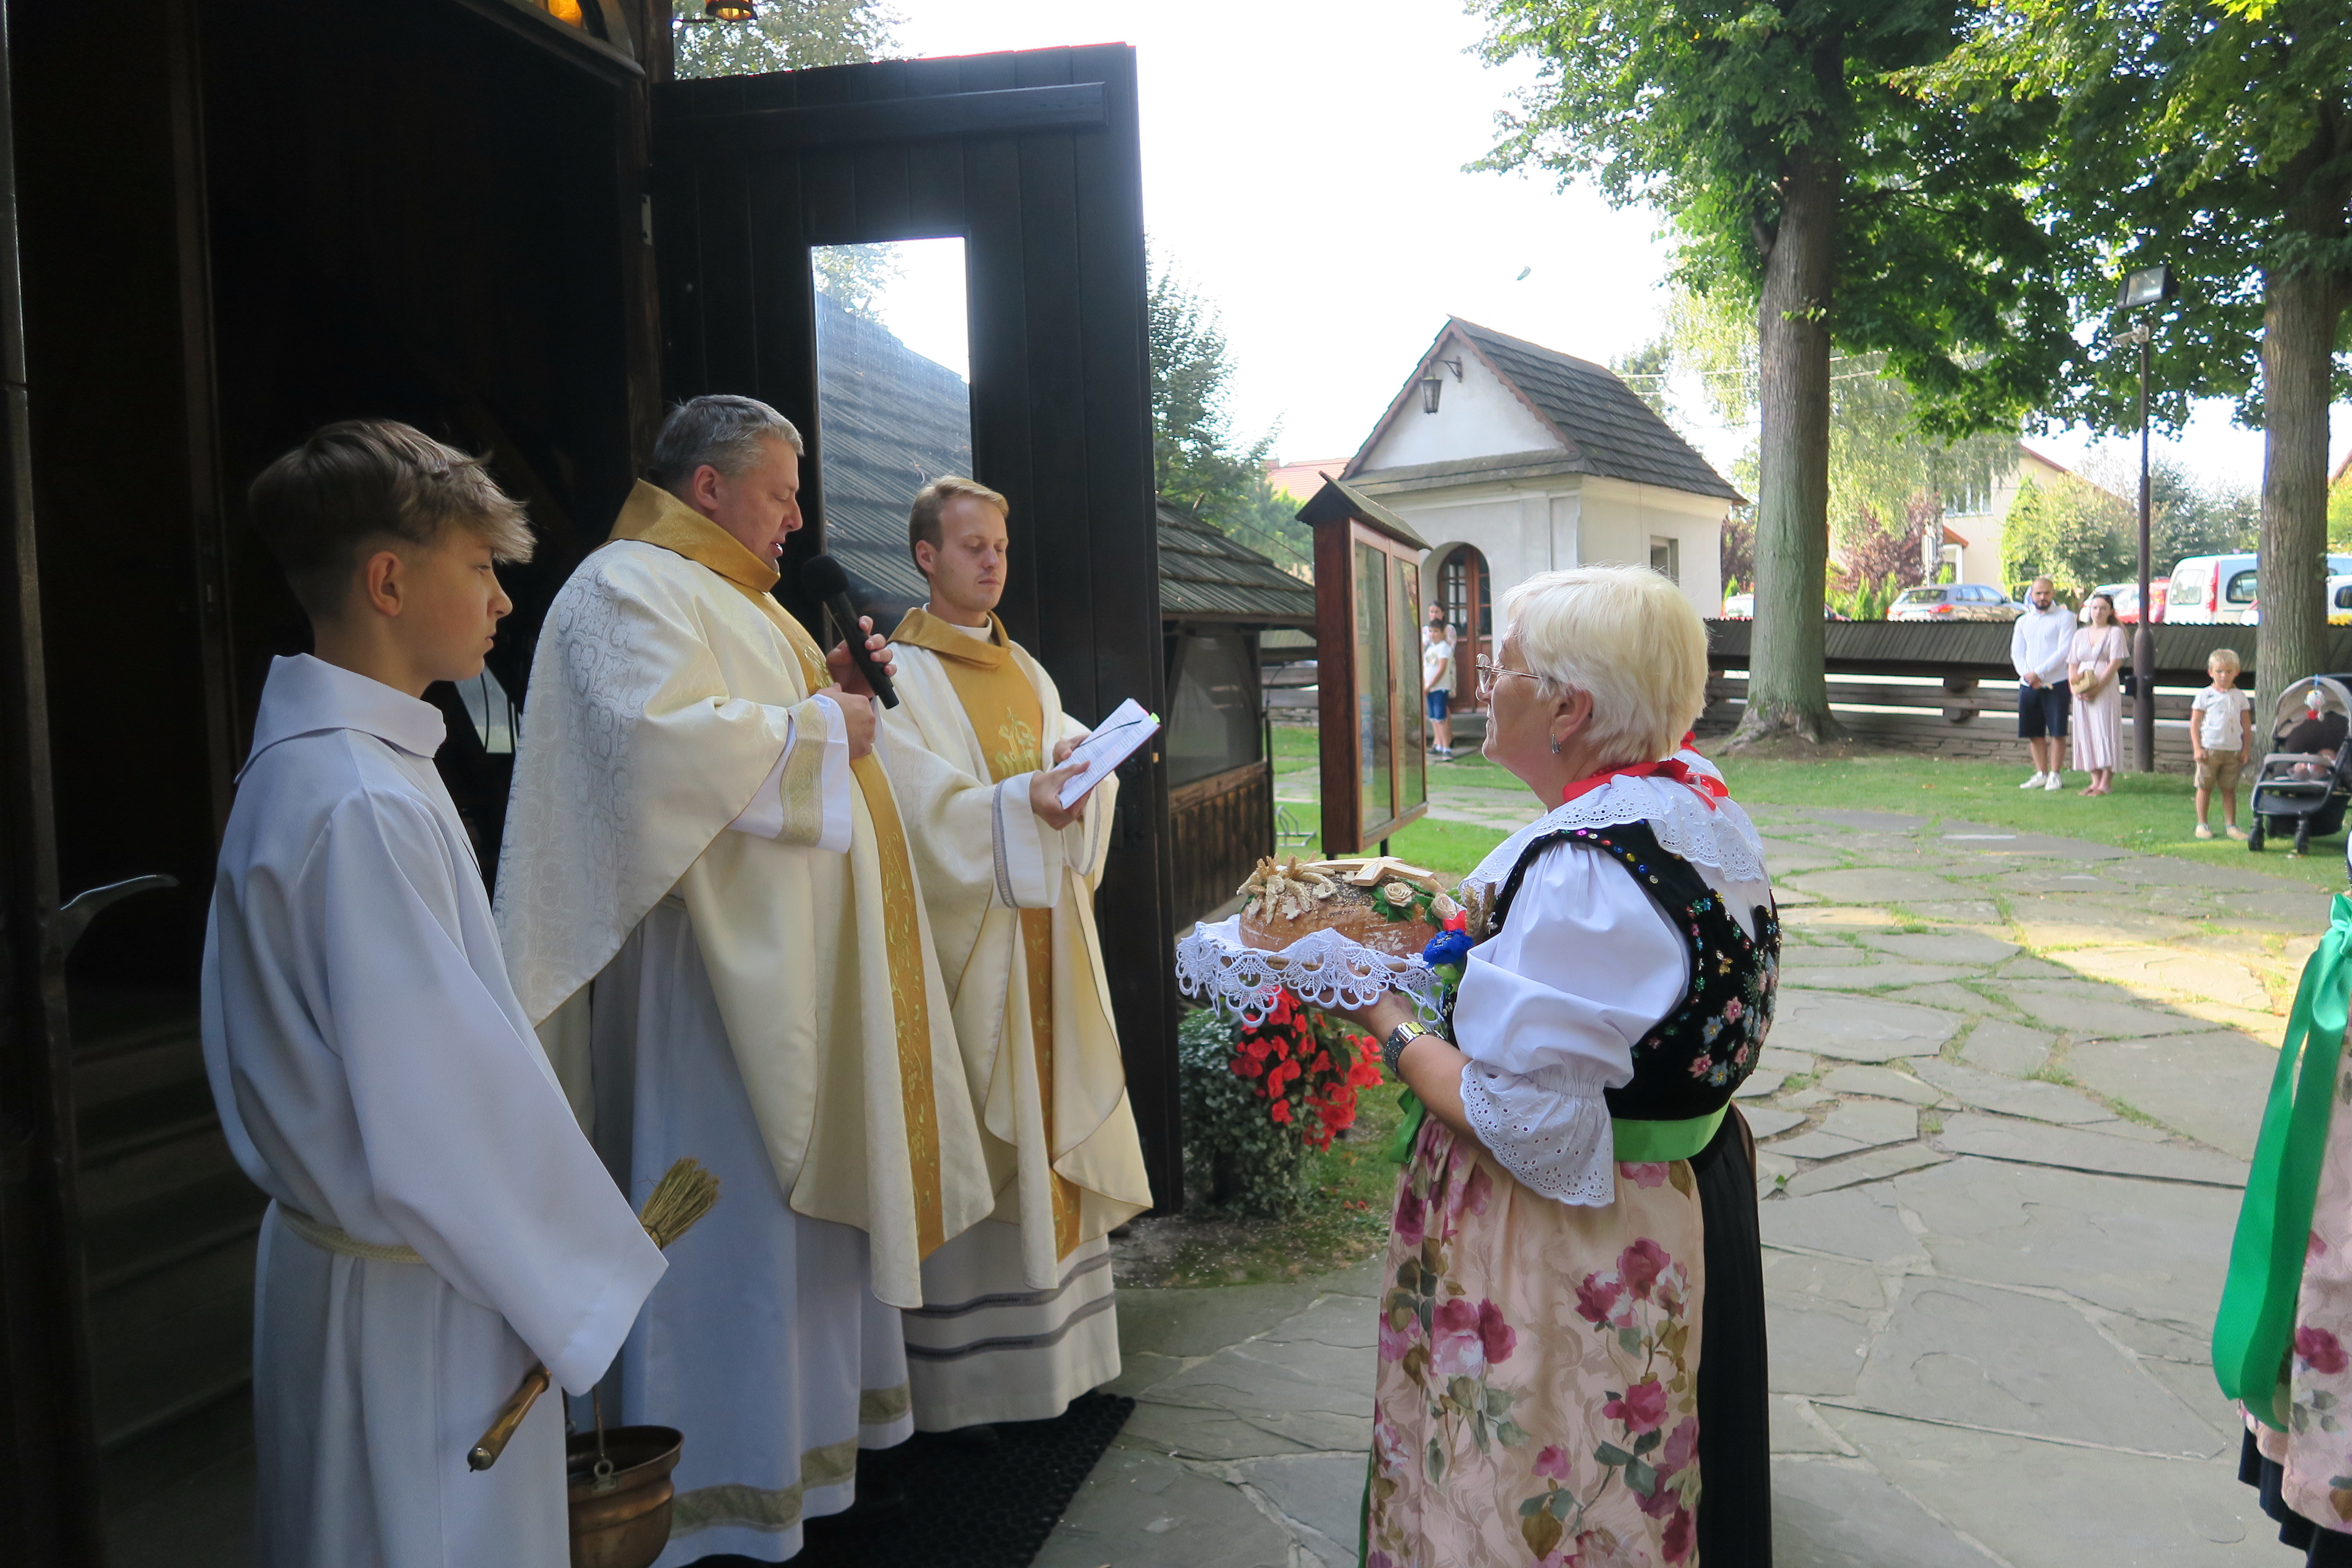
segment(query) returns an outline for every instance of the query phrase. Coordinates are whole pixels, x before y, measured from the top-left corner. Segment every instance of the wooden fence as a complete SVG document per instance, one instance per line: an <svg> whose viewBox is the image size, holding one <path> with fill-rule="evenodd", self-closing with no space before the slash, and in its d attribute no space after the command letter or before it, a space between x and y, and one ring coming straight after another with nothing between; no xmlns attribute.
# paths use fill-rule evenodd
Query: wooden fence
<svg viewBox="0 0 2352 1568"><path fill-rule="evenodd" d="M1826 626L1824 662L1832 712L1855 738L1944 756L2021 758L2014 721L2019 684L2009 657L2012 628L2008 623L1920 623L1858 622ZM2157 762L2160 771L2188 771L2191 694L2187 689L2207 685L2206 660L2214 648L2231 647L2250 661L2258 628L2242 626L2185 626L2155 627L2157 678ZM1727 733L1744 710L1752 622L1708 622L1710 654L1709 705L1699 728L1702 736ZM2330 628L2326 670L2352 670L2352 628ZM2126 700L2123 755L2132 755L2133 704ZM2250 663L2239 684L2251 689L2254 675Z"/></svg>
<svg viewBox="0 0 2352 1568"><path fill-rule="evenodd" d="M1173 890L1174 920L1180 929L1228 902L1262 857L1274 853L1274 808L1270 763L1262 760L1170 789L1170 833L1176 874Z"/></svg>

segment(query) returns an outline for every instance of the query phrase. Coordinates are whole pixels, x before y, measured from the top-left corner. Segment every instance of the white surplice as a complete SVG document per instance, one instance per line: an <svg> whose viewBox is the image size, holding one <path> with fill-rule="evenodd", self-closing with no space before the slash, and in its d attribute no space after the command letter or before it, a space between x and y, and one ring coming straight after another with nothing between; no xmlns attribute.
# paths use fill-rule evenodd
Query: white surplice
<svg viewBox="0 0 2352 1568"><path fill-rule="evenodd" d="M499 913L520 991L614 1174L641 1194L676 1157L700 1159L722 1180L719 1205L679 1247L622 1354L606 1418L672 1426L686 1435L665 1568L722 1553L774 1562L799 1552L803 1521L850 1505L856 1450L901 1441L912 1431L898 1306L920 1303L919 1202L928 1173L948 1236L985 1214L988 1192L944 994L908 869L908 930L893 952L884 836L847 759L845 733L832 699L814 696L794 634L766 594L774 569L667 494L640 483L608 543L585 560L552 602L535 656L502 862ZM891 960L914 958L929 1008L918 1040L900 1032L919 999L901 994ZM921 1123L907 1115L910 1046L934 1085Z"/></svg>
<svg viewBox="0 0 2352 1568"><path fill-rule="evenodd" d="M1108 779L1089 796L1078 821L1060 832L1044 829L1028 804L1029 773L993 782L989 754L937 651L902 639L894 644L900 704L883 718L894 784L908 805L909 830L945 976L954 989L957 1032L999 1198L994 1215L925 1259L923 1307L906 1313L905 1329L916 1425L926 1431L1049 1417L1121 1371L1107 1231L1150 1205L1150 1197L1104 982L1092 903L1103 872L1118 781ZM982 629L924 618L965 639L996 639L1036 696L1045 733L1035 740L1045 763L1059 740L1083 738L1087 729L1063 710L1052 678L992 619ZM1021 910L1052 910L1052 996L1031 995ZM1043 1083L1032 1035L1033 1009L1049 1009L1054 1081ZM1076 1208L1075 1247L1058 1245L1052 1183Z"/></svg>
<svg viewBox="0 0 2352 1568"><path fill-rule="evenodd" d="M513 993L467 836L430 760L446 732L437 709L375 681L307 656L273 662L221 853L202 973L206 1071L237 1163L273 1199L260 1237L255 1342L258 1562L268 1568L562 1568L569 1560L561 1407L542 1399L490 1471L471 1472L464 1458L535 1358L568 1390L586 1390L603 1373L665 1265L581 1131Z"/></svg>

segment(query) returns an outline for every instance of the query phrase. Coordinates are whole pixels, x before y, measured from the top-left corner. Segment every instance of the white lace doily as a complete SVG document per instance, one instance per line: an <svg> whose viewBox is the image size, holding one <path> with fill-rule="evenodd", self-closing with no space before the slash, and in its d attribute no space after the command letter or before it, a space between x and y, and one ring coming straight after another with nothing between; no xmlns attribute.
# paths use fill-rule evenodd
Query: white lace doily
<svg viewBox="0 0 2352 1568"><path fill-rule="evenodd" d="M1329 929L1314 931L1279 952L1251 948L1241 938L1239 915L1213 924L1202 924L1177 944L1176 978L1185 995L1205 998L1222 1012L1238 1016L1245 1026L1255 1026L1272 1007L1277 989L1288 989L1305 1004L1320 1008L1361 1008L1390 989L1405 994L1426 1022L1440 1017L1437 977L1421 959L1386 955Z"/></svg>

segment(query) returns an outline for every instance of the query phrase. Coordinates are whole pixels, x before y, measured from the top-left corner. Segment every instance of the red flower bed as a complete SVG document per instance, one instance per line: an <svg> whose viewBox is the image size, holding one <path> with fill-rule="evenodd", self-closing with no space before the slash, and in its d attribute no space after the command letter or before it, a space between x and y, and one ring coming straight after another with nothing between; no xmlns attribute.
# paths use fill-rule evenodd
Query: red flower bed
<svg viewBox="0 0 2352 1568"><path fill-rule="evenodd" d="M1275 1005L1259 1026L1243 1030L1235 1043L1233 1068L1266 1102L1271 1121L1293 1128L1308 1148L1327 1150L1334 1135L1355 1121L1358 1089L1378 1086L1383 1081L1375 1044L1369 1036L1354 1033L1321 1012L1303 1007L1287 990L1277 993Z"/></svg>

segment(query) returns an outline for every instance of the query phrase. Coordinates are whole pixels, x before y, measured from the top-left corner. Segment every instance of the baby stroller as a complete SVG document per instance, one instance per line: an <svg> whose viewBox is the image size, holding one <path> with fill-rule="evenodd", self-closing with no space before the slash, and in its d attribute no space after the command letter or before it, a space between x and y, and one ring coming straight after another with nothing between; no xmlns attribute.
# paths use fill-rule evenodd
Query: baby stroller
<svg viewBox="0 0 2352 1568"><path fill-rule="evenodd" d="M2249 850L2262 851L2267 835L2293 835L2294 855L2305 854L2311 837L2335 834L2343 828L2348 794L2352 795L2352 746L2347 746L2347 725L2352 725L2352 674L2311 676L2288 687L2278 700L2272 739L2277 749L2263 757L2252 783L2250 804L2252 824L2248 838Z"/></svg>

